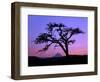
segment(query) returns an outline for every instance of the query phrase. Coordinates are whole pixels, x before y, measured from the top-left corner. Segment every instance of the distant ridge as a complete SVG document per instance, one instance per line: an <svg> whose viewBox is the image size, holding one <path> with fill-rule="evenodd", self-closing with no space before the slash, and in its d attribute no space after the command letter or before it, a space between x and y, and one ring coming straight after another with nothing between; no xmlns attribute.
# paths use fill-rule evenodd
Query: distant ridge
<svg viewBox="0 0 100 82"><path fill-rule="evenodd" d="M63 57L60 53L56 53L53 57Z"/></svg>

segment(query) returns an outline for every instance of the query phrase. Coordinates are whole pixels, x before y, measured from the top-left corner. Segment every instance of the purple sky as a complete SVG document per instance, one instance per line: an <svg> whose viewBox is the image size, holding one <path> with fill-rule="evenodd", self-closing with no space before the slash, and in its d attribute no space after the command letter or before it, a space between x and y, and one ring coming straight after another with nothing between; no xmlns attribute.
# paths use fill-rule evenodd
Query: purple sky
<svg viewBox="0 0 100 82"><path fill-rule="evenodd" d="M85 32L85 34L81 34L73 36L73 37L71 38L76 40L76 42L70 46L69 47L69 52L70 54L81 55L86 55L88 51L87 52L88 46L87 47L88 38L87 40L88 34L87 32L89 31L87 30L88 18L86 17L70 17L64 16L66 17L62 16L51 16L35 15L29 15L28 18L28 55L30 56L45 57L51 57L55 56L55 54L59 53L63 56L65 55L61 48L60 47L54 48L53 45L47 50L49 51L37 53L38 51L39 50L43 48L44 46L44 44L39 44L37 45L33 43L35 42L31 42L41 33L47 32L46 31L47 25L45 24L48 24L50 22L62 23L69 27L76 28L78 27L79 28L83 31Z"/></svg>

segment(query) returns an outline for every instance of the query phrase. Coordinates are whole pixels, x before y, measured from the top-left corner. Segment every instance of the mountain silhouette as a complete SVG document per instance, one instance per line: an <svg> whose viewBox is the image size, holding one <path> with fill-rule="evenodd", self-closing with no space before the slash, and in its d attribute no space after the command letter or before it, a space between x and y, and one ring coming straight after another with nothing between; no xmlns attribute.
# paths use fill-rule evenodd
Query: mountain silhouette
<svg viewBox="0 0 100 82"><path fill-rule="evenodd" d="M53 56L56 57L61 57L63 56L59 53L57 53Z"/></svg>

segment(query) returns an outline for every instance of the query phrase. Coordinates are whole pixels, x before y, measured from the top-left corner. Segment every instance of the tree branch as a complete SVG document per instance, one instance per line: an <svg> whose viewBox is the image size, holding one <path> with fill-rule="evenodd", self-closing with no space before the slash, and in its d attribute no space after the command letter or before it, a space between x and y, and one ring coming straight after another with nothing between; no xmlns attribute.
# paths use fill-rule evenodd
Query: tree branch
<svg viewBox="0 0 100 82"><path fill-rule="evenodd" d="M53 44L51 43L49 44L48 44L42 49L37 52L40 52L48 50L48 48Z"/></svg>
<svg viewBox="0 0 100 82"><path fill-rule="evenodd" d="M66 43L71 44L75 43L75 40L70 40Z"/></svg>

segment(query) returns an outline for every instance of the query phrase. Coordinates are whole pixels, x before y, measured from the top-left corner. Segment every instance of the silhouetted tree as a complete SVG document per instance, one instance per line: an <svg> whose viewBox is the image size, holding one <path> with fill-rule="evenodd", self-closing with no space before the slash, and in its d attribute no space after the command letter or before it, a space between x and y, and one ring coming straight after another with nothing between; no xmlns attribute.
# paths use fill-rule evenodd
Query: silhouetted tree
<svg viewBox="0 0 100 82"><path fill-rule="evenodd" d="M61 23L57 24L58 23L51 23L47 24L47 29L46 27L47 31L46 33L42 33L36 38L34 42L37 44L39 44L46 43L45 47L43 49L39 50L39 52L48 50L48 49L52 44L56 45L53 47L58 47L58 46L62 48L62 49L66 55L67 57L69 54L68 50L69 51L68 47L69 45L74 43L75 41L76 40L72 40L71 38L74 34L75 35L82 33L85 33L78 28L74 28L70 27L70 28Z"/></svg>

